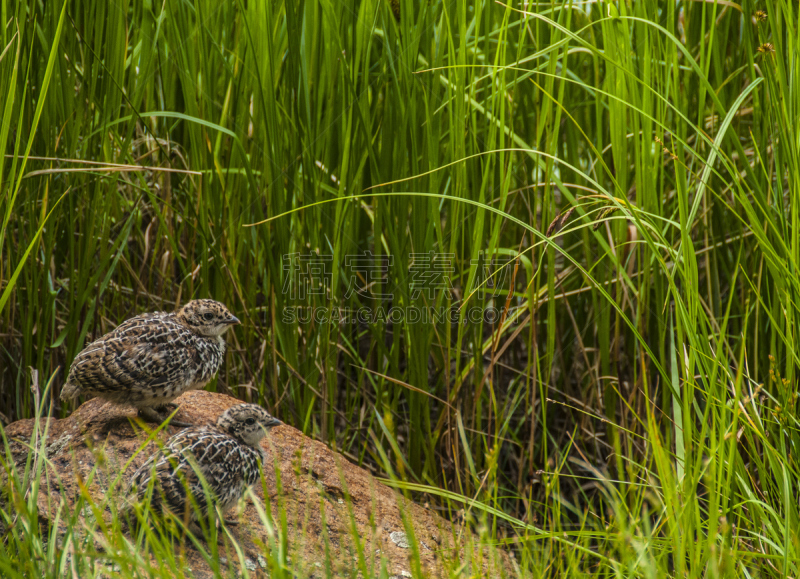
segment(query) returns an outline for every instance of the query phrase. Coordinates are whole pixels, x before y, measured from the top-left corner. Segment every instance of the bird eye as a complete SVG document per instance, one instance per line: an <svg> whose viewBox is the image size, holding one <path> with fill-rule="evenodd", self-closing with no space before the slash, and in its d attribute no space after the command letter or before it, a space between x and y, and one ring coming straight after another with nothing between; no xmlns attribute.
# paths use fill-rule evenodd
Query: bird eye
<svg viewBox="0 0 800 579"><path fill-rule="evenodd" d="M208 312L204 314L203 317L205 320L210 321L214 318L214 314L210 312Z"/></svg>
<svg viewBox="0 0 800 579"><path fill-rule="evenodd" d="M251 426L255 424L255 419L251 417L251 418L246 419L245 424L249 426Z"/></svg>

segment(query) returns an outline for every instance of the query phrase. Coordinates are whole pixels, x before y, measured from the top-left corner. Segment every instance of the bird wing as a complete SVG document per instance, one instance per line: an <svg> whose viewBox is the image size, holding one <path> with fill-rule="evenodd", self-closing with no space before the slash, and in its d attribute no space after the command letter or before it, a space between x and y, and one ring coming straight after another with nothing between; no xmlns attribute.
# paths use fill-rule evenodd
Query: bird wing
<svg viewBox="0 0 800 579"><path fill-rule="evenodd" d="M196 504L199 512L205 514L208 509L208 498L198 474L202 475L213 497L218 496L222 490L236 482L236 466L227 462L229 455L237 447L237 442L227 435L211 427L198 427L187 429L171 437L162 449L137 470L132 479L130 492L137 494L140 499L144 497L151 477L155 473L156 485L151 504L158 510L166 506L172 511L179 514L192 509L191 503L187 498L191 496Z"/></svg>
<svg viewBox="0 0 800 579"><path fill-rule="evenodd" d="M224 440L218 441L213 448L208 448L202 457L198 456L198 461L201 473L213 492L214 497L223 513L235 505L242 495L247 487L255 483L260 475L259 462L261 458L260 451L245 445L226 435ZM199 483L194 496L198 496L204 491Z"/></svg>
<svg viewBox="0 0 800 579"><path fill-rule="evenodd" d="M77 355L72 364L62 398L73 397L79 393L108 392L123 389L152 387L178 380L191 371L185 362L196 357L196 349L188 345L180 349L175 348L176 343L185 344L190 342L191 332L183 326L163 314L145 314L128 320L111 332L93 342ZM176 352L180 352L180 357L187 360L177 359Z"/></svg>
<svg viewBox="0 0 800 579"><path fill-rule="evenodd" d="M208 514L208 498L220 501L224 509L241 496L245 486L254 484L259 475L258 463L261 455L259 451L245 446L216 427L203 426L186 429L171 437L164 446L139 468L133 476L129 488L129 493L143 499L151 479L155 475L154 488L151 505L157 510L167 508L178 515L194 512L191 496L199 514ZM206 492L200 476L205 480L210 496Z"/></svg>

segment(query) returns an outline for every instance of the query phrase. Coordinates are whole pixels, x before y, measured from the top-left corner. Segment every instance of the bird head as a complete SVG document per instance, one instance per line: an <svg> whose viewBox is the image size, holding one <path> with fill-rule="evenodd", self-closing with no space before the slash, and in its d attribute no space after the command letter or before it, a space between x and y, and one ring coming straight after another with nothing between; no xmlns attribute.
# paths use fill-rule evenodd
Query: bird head
<svg viewBox="0 0 800 579"><path fill-rule="evenodd" d="M178 311L177 316L180 320L196 333L206 336L222 336L231 326L241 322L228 309L223 303L209 299L191 300Z"/></svg>
<svg viewBox="0 0 800 579"><path fill-rule="evenodd" d="M263 408L255 404L238 404L226 410L217 421L217 427L238 439L251 446L257 447L260 440L274 427L284 423L273 417Z"/></svg>

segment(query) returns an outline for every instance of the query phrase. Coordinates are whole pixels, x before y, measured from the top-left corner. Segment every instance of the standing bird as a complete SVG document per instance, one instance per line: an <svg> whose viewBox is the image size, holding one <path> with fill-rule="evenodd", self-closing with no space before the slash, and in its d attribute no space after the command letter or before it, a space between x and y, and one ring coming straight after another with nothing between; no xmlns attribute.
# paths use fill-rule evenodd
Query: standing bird
<svg viewBox="0 0 800 579"><path fill-rule="evenodd" d="M67 381L61 393L61 400L69 400L81 395L101 397L118 404L128 404L137 408L141 416L155 422L161 422L164 417L156 410L168 407L169 403L185 391L203 388L216 374L223 360L225 348L224 333L239 321L222 303L207 299L191 300L175 313L158 312L142 314L124 322L111 332L91 343L78 354L71 365ZM173 421L175 425L186 426L190 425Z"/></svg>
<svg viewBox="0 0 800 579"><path fill-rule="evenodd" d="M259 463L265 461L259 442L270 429L283 423L257 404L238 404L226 410L219 418L215 426L197 426L186 429L169 438L163 448L147 460L134 474L129 487L129 494L133 500L144 498L152 479L154 487L151 504L155 511L168 511L193 523L207 516L210 510L209 498L218 505L222 514L234 507L247 488L259 480ZM198 475L202 475L211 496L206 493ZM131 511L130 506L122 512L129 517Z"/></svg>

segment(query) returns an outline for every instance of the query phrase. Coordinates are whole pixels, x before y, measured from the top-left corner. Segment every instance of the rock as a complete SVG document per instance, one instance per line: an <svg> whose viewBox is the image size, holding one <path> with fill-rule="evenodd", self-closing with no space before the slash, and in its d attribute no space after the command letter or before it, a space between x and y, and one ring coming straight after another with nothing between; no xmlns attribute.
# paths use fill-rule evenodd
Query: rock
<svg viewBox="0 0 800 579"><path fill-rule="evenodd" d="M400 495L319 442L309 439L292 427L285 425L274 428L262 443L273 463L264 467L266 485L255 485L254 492L261 504L268 504L275 524L272 531L263 524L251 500L238 515L241 524L227 528L244 553L244 565L251 576L268 577L269 545L280 545L281 516L286 516L286 540L291 569L298 577L361 576L354 537L358 538L368 574L378 576L384 568L387 576L410 577L415 568L413 554L417 550L421 569L425 577L440 577L465 563L464 575L493 575L492 568L510 569L509 558L496 550L489 553L477 548L475 537ZM37 500L41 525L48 525L56 521L55 511L64 497L67 509L73 506L83 484L94 501L101 504L115 478L123 490L132 474L155 449L154 442L134 457L148 435L129 420L137 411L95 398L83 404L69 418L50 420L45 447L51 466L47 479L42 479ZM239 402L230 396L202 391L187 392L174 402L180 405L176 420L211 425L225 409ZM14 462L25 465L35 420L20 420L5 428ZM202 578L215 576L213 570L189 540L180 547L189 575ZM242 564L225 533L219 533L219 559L223 573L242 573ZM403 514L413 530L414 537L408 536ZM162 432L162 440L179 429L169 426L169 433ZM104 519L112 519L108 508ZM264 486L269 495L265 501ZM457 536L461 543L454 547Z"/></svg>

